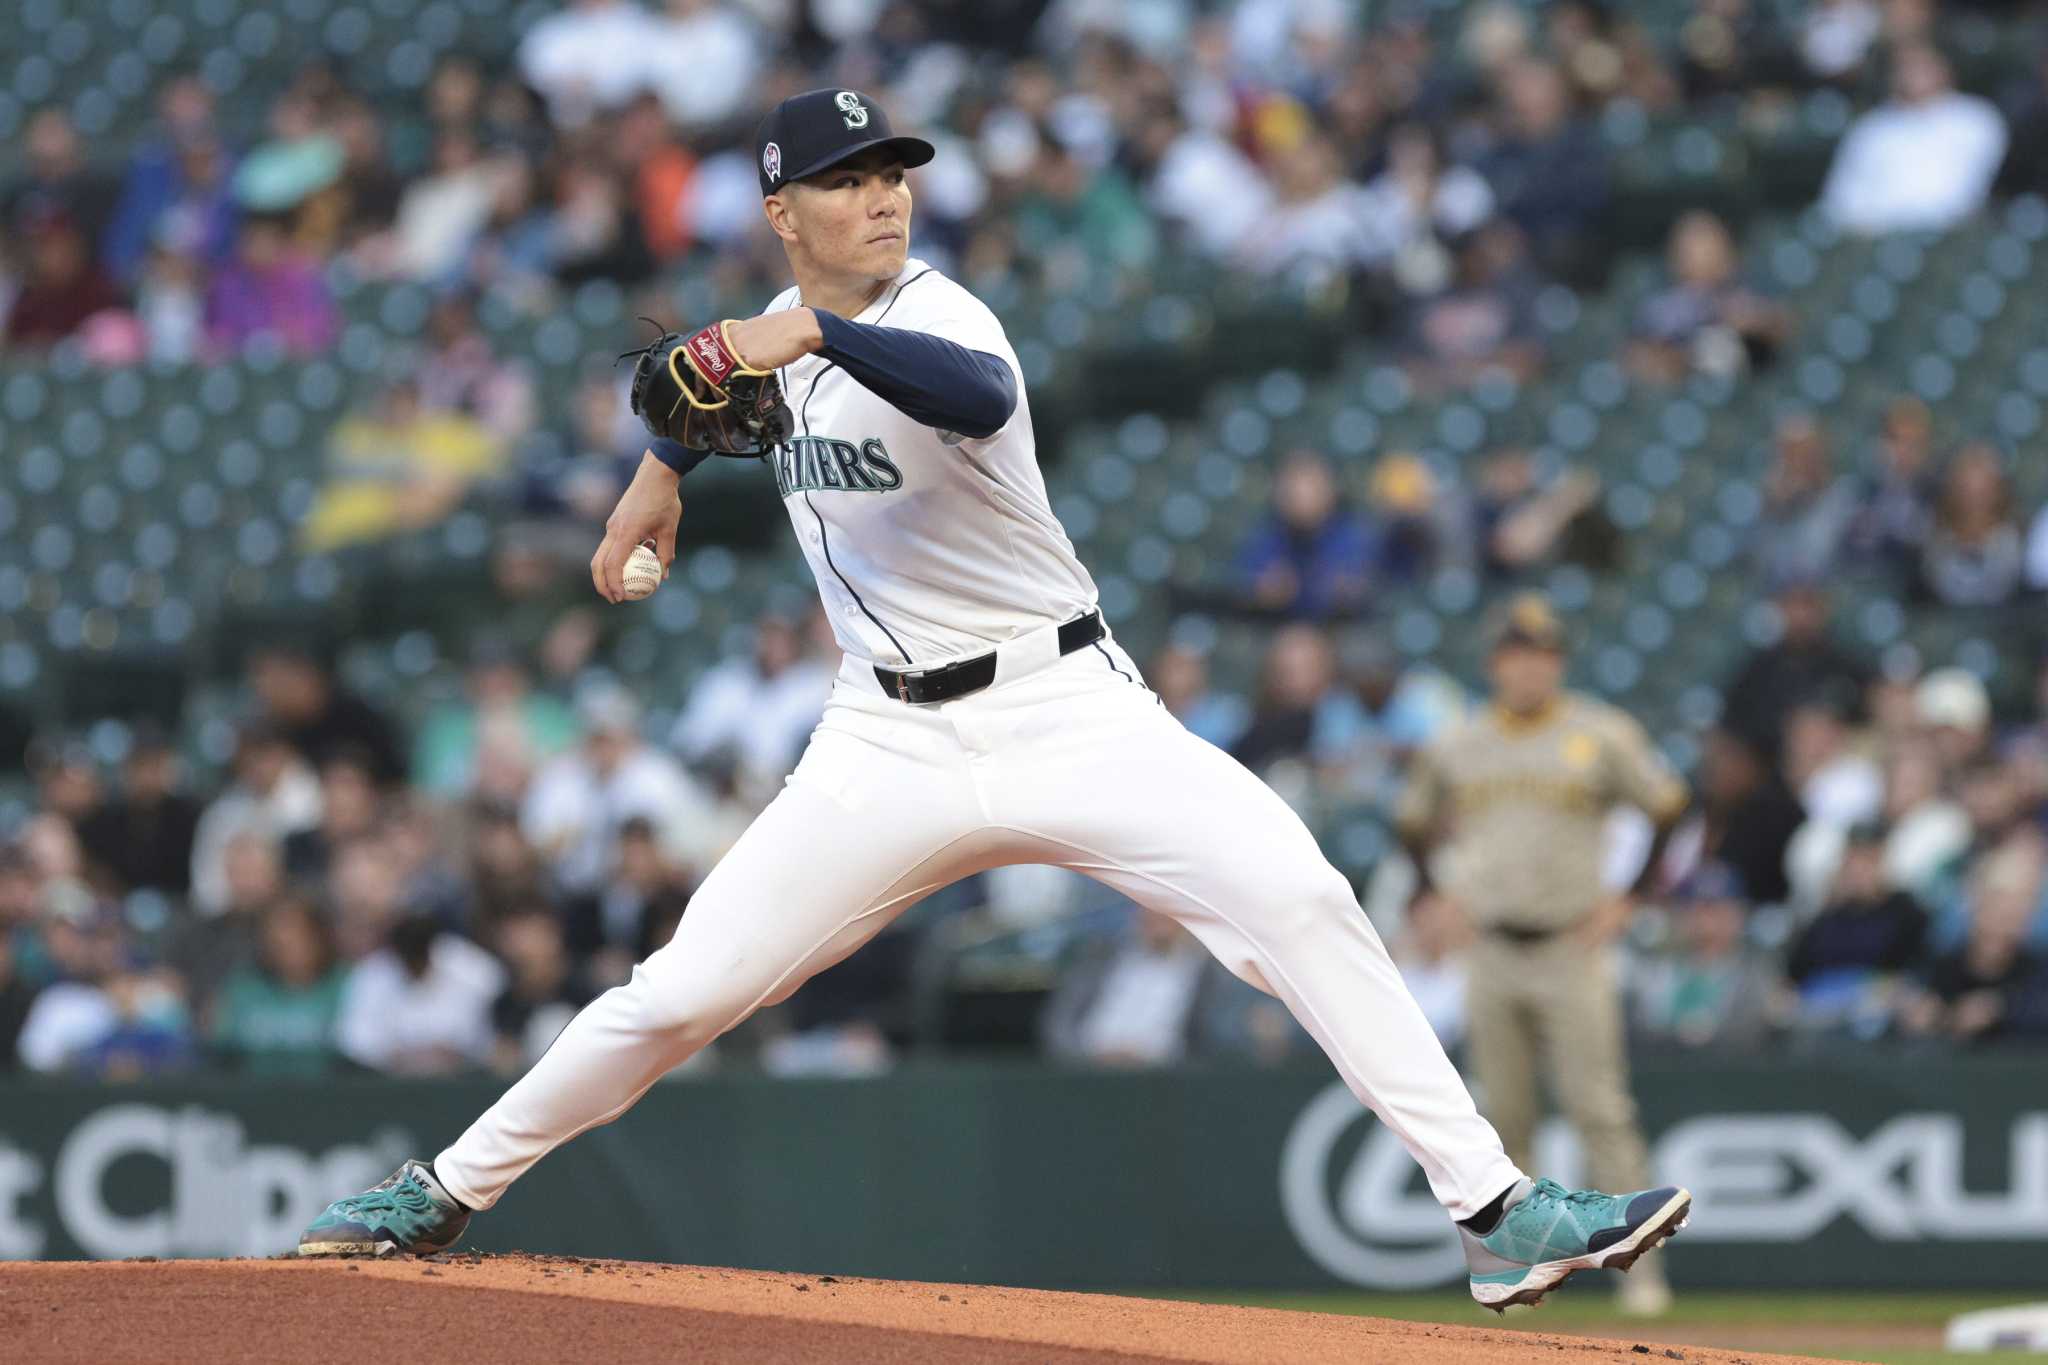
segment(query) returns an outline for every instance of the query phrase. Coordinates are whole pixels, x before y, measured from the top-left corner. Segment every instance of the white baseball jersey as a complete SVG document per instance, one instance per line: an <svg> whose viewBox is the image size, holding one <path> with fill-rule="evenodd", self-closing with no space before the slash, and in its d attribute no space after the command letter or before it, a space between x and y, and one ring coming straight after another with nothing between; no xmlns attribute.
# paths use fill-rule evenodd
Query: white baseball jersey
<svg viewBox="0 0 2048 1365"><path fill-rule="evenodd" d="M795 417L795 437L768 457L841 647L856 659L922 668L977 654L1037 628L1070 620L1096 606L1095 586L1049 506L1018 361L997 318L984 304L934 268L915 258L854 322L921 331L1003 359L1016 374L1019 400L1010 422L990 437L975 439L934 430L905 415L823 356L806 356L780 371L784 393ZM773 301L768 312L801 306L795 288Z"/></svg>

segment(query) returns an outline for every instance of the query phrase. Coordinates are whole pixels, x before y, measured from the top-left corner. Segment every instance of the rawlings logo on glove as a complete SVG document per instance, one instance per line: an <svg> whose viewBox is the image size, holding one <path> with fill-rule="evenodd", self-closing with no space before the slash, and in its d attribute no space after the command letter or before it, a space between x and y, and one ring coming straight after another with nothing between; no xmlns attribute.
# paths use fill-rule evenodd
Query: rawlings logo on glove
<svg viewBox="0 0 2048 1365"><path fill-rule="evenodd" d="M631 389L630 406L652 433L694 449L736 456L758 456L788 439L794 426L775 373L749 367L730 344L728 320L703 328L687 337L668 332L641 351L625 353L638 356Z"/></svg>

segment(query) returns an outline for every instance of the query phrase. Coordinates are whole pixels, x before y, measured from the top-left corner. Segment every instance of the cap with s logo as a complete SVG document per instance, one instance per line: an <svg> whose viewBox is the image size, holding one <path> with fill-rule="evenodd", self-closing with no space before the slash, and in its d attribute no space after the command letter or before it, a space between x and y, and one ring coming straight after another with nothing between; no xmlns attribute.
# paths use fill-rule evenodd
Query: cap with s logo
<svg viewBox="0 0 2048 1365"><path fill-rule="evenodd" d="M771 196L789 182L810 177L870 149L885 146L899 156L906 167L922 166L933 158L936 149L924 139L894 134L885 111L860 91L844 89L820 89L793 96L777 105L762 121L755 136L762 194Z"/></svg>

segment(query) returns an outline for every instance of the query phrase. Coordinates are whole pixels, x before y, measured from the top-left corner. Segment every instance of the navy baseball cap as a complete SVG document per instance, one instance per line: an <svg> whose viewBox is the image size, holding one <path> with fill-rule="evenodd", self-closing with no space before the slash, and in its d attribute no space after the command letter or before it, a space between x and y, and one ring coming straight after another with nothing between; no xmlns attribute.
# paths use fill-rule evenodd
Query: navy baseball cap
<svg viewBox="0 0 2048 1365"><path fill-rule="evenodd" d="M819 89L783 99L763 120L756 132L757 165L763 197L774 194L791 181L804 179L872 148L886 146L896 153L906 167L918 167L934 159L935 147L920 138L894 135L885 112L865 94L848 89Z"/></svg>

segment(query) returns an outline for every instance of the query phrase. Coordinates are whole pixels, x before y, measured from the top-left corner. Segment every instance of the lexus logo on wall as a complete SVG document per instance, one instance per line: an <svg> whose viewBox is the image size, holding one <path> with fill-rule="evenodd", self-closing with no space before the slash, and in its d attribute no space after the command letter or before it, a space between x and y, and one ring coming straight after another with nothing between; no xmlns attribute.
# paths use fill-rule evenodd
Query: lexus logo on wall
<svg viewBox="0 0 2048 1365"><path fill-rule="evenodd" d="M1844 1220L1878 1243L2033 1242L2048 1236L2048 1111L2014 1117L2002 1141L1980 1142L1975 1147L2002 1149L2003 1161L1965 1175L1966 1125L1954 1112L1900 1112L1860 1137L1829 1114L1805 1112L1696 1115L1664 1131L1652 1145L1652 1179L1686 1185L1696 1199L1687 1242L1799 1243ZM1297 1241L1313 1261L1338 1279L1375 1289L1435 1287L1462 1276L1466 1268L1454 1226L1421 1183L1416 1165L1393 1133L1376 1122L1341 1083L1332 1083L1303 1108L1281 1150L1279 1190L1284 1216ZM1538 1133L1537 1171L1571 1184L1580 1180L1579 1150L1555 1120Z"/></svg>

